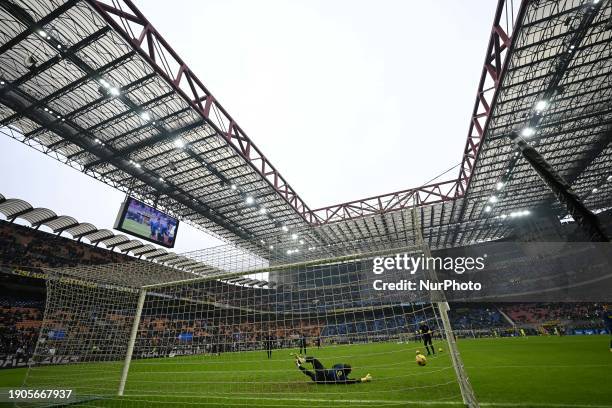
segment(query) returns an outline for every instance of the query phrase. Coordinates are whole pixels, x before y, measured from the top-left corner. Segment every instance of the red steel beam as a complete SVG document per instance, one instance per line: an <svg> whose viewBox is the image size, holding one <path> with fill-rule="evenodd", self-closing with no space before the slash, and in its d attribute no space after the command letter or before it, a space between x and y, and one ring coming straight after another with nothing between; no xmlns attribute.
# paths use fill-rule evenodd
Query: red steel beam
<svg viewBox="0 0 612 408"><path fill-rule="evenodd" d="M350 220L368 216L396 211L413 207L413 205L419 206L451 201L461 197L459 190L460 180L452 180L444 182L435 183L420 187L377 196L321 208L312 211L311 225L323 225L335 222Z"/></svg>
<svg viewBox="0 0 612 408"><path fill-rule="evenodd" d="M220 137L224 139L245 161L260 176L307 222L312 212L301 198L229 114L195 74L130 0L86 0L89 5L115 30L120 34L183 99L209 123Z"/></svg>
<svg viewBox="0 0 612 408"><path fill-rule="evenodd" d="M312 225L320 225L400 210L415 205L427 205L456 199L464 196L469 186L485 132L507 62L507 57L512 37L499 25L507 0L498 0L497 7L471 119L458 179L415 188L311 210L205 86L130 0L86 0L99 14L110 25L136 50L175 91L185 99L248 164L306 221ZM517 20L518 24L528 0L522 0Z"/></svg>
<svg viewBox="0 0 612 408"><path fill-rule="evenodd" d="M345 203L313 210L312 224L320 225L399 210L414 205L424 205L453 200L465 196L468 190L483 140L503 77L509 60L508 56L512 42L512 35L521 21L529 0L522 0L517 11L514 26L511 33L502 28L502 18L506 7L506 19L513 15L513 10L507 10L508 3L512 0L498 0L497 6L476 97L474 108L471 116L466 144L464 150L458 179L390 194ZM442 193L442 187L447 188L446 193Z"/></svg>
<svg viewBox="0 0 612 408"><path fill-rule="evenodd" d="M497 6L491 31L485 59L482 70L473 111L470 120L467 140L463 153L459 176L461 194L465 194L468 190L483 140L495 103L496 99L509 59L508 57L512 42L512 36L521 20L529 0L522 0L517 11L515 24L510 33L502 28L502 17L506 7L506 18L509 18L508 3L512 0L498 0Z"/></svg>

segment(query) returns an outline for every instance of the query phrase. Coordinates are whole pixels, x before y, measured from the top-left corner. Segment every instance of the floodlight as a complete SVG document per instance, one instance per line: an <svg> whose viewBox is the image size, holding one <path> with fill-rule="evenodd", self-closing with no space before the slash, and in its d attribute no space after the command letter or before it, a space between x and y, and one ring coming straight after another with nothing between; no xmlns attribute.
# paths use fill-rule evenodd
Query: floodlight
<svg viewBox="0 0 612 408"><path fill-rule="evenodd" d="M526 127L521 131L521 135L524 137L530 137L534 135L536 133L534 128L530 127Z"/></svg>
<svg viewBox="0 0 612 408"><path fill-rule="evenodd" d="M544 100L541 100L537 102L535 106L535 109L537 112L541 112L547 108L548 104L548 102Z"/></svg>

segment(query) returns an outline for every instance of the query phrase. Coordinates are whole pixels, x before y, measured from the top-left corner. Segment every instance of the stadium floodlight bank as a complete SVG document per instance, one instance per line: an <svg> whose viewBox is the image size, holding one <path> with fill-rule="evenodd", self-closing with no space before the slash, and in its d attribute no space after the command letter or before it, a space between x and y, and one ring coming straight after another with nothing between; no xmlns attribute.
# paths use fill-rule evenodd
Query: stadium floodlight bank
<svg viewBox="0 0 612 408"><path fill-rule="evenodd" d="M418 402L477 406L458 355L447 314L447 304L422 293L375 291L372 284L377 277L372 271L374 257L404 253L420 256L424 248L398 244L384 248L369 244L294 251L281 248L265 256L249 254L229 245L185 254L175 267L142 261L65 268L47 269L47 303L39 340L24 383L24 388L71 388L77 400L119 406L147 406L153 403L193 403L205 405L324 406L340 403L355 405L378 405ZM316 385L297 368L290 354L299 352L319 358L328 368L339 362L352 365L355 379L371 373L374 379L370 384L340 385ZM415 364L416 351L425 352L418 331L423 322L433 330L436 355L429 357L426 369ZM386 273L407 279L419 279L419 274L411 275L399 270ZM182 270L180 264L190 266L190 271Z"/></svg>

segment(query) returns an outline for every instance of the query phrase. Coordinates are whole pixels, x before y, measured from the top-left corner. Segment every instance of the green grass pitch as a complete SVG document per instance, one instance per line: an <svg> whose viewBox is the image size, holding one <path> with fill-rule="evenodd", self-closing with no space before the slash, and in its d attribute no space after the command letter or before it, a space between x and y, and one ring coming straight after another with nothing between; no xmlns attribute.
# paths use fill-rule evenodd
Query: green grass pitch
<svg viewBox="0 0 612 408"><path fill-rule="evenodd" d="M145 237L150 238L151 234L151 230L149 225L142 224L130 219L125 219L121 227L125 230L133 233L136 235Z"/></svg>
<svg viewBox="0 0 612 408"><path fill-rule="evenodd" d="M445 343L438 341L436 347L444 347L444 352L436 358L429 358L427 366L419 368L414 361L415 349L424 350L418 343L399 344L389 343L328 347L308 351L328 366L338 362L348 362L354 366L354 378L371 372L374 378L372 383L349 385L315 385L295 367L287 349L275 350L272 360L267 360L264 352L227 353L220 356L196 356L161 359L135 360L132 365L124 399L94 400L85 406L161 406L169 402L176 406L241 407L250 406L302 407L347 406L403 406L444 407L461 406L458 389ZM608 350L609 336L561 337L541 337L459 340L460 351L478 399L482 406L590 408L612 407L612 353ZM89 379L88 384L97 387L116 383L121 363L105 363L40 368L37 374L54 378L58 387L70 385L66 378ZM25 369L0 370L0 382L3 387L20 387Z"/></svg>

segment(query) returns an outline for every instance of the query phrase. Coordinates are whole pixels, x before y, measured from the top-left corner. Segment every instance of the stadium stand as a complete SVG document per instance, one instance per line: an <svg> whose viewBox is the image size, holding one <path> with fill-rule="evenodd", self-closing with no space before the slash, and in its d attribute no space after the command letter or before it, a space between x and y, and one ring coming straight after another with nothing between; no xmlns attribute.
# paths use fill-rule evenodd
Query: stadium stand
<svg viewBox="0 0 612 408"><path fill-rule="evenodd" d="M0 308L0 355L14 354L18 356L28 356L33 353L38 335L38 331L42 322L42 310L41 305L19 306L8 305L4 300L3 304Z"/></svg>
<svg viewBox="0 0 612 408"><path fill-rule="evenodd" d="M291 320L289 324L281 320L269 322L263 330L247 322L244 316L235 316L229 312L218 312L222 325L191 314L165 315L153 310L154 314L143 316L140 326L140 333L134 351L134 358L242 351L262 348L266 335L272 335L274 348L295 347L301 336L305 336L310 347L320 341L326 344L341 344L383 340L391 335L400 334L407 340L418 340L416 328L420 320L431 318L425 314L415 315L409 320L401 313L391 313L392 317L385 316L385 310L374 311L361 317L342 315L332 319ZM2 268L0 291L0 362L3 367L24 366L33 353L38 329L41 323L44 309L44 281L35 274L23 275L22 271L40 271L40 266L47 266L91 262L107 262L111 259L129 259L124 255L19 225L2 222L0 226L1 257L2 264L21 264L21 268ZM554 334L554 328L559 328L560 333L580 334L601 332L602 328L598 304L508 304L498 305L485 303L481 304L452 304L450 317L458 337L518 336L520 328L529 335ZM316 290L301 292L303 296L289 297L272 289L239 286L216 281L226 287L222 290L205 286L202 293L185 295L198 297L211 304L223 305L221 310L236 307L269 311L273 303L277 311L290 313L303 307L306 300L317 297ZM47 338L43 348L50 354L61 353L62 339L78 335L58 328L58 339ZM112 360L117 358L116 351L106 349L103 341L90 346L96 351L91 356L97 360ZM125 315L98 316L99 321L119 326L128 324ZM364 306L339 295L337 304L347 306ZM64 311L57 321L70 321L75 318L70 311ZM269 296L263 296L261 291L267 291ZM242 295L231 294L242 290ZM77 330L87 330L84 325ZM77 334L86 337L87 332ZM261 301L272 298L272 302Z"/></svg>
<svg viewBox="0 0 612 408"><path fill-rule="evenodd" d="M137 239L132 240L121 234L117 235L106 229L100 229L89 223L81 223L71 216L58 216L51 210L44 208L35 208L26 201L18 199L7 199L0 193L0 214L7 220L0 220L0 240L3 244L0 250L9 252L2 259L14 259L13 264L22 266L27 265L31 268L37 268L39 273L41 267L51 267L115 263L139 260L154 262L161 265L192 273L204 273L216 270L208 264L188 259L183 256L149 244L144 244ZM269 283L256 279L247 279L242 283L263 286ZM31 228L16 224L17 220L27 221ZM19 234L13 235L13 228L24 228ZM72 237L72 239L60 236L65 233ZM36 255L31 255L32 249L36 249ZM43 232L48 228L52 233ZM30 259L34 256L38 259Z"/></svg>
<svg viewBox="0 0 612 408"><path fill-rule="evenodd" d="M47 228L59 236L64 233L70 235L74 240L81 241L86 240L96 247L102 245L111 250L116 250L123 253L129 253L140 258L144 256L151 260L164 256L169 260L179 256L148 244L146 245L137 240L131 240L123 235L117 235L106 229L101 230L89 223L80 223L74 218L66 215L58 216L54 211L44 208L35 208L29 203L23 200L11 198L7 199L0 193L0 212L11 224L20 219L27 222L34 229Z"/></svg>
<svg viewBox="0 0 612 408"><path fill-rule="evenodd" d="M450 317L453 323L453 328L457 330L489 330L494 328L509 327L510 323L505 319L496 307L490 304L477 305L471 304L458 304L450 310Z"/></svg>
<svg viewBox="0 0 612 408"><path fill-rule="evenodd" d="M384 310L372 313L370 317L349 319L343 316L336 320L303 320L295 319L287 326L281 321L267 323L265 330L260 330L240 316L233 316L230 312L218 318L226 323L219 325L197 316L187 314L180 317L160 314L143 316L140 326L140 335L134 349L134 358L148 358L173 355L184 355L241 351L261 349L266 335L271 334L275 348L287 348L296 347L299 337L305 336L310 347L320 341L324 344L341 344L383 340L394 334L402 334L406 340L419 340L416 331L420 318L409 321L401 315L386 318ZM468 305L456 304L451 307L451 320L459 337L519 336L519 328L531 335L560 334L593 334L601 332L603 328L597 304L511 304L498 307L493 304ZM0 360L3 368L23 366L32 355L43 314L43 302L27 294L26 286L38 286L43 290L42 281L24 281L22 277L9 277L12 282L11 293L7 293L7 276L3 276L2 292L0 298ZM57 332L62 334L56 339L46 339L45 349L61 354L62 340L77 335L87 338L84 325L79 333L63 332L59 326ZM91 356L97 360L112 360L118 358L115 351L107 350L103 341L90 346L97 351ZM118 326L130 324L126 316L116 315L98 316L99 321ZM57 321L69 321L74 318L68 310ZM505 320L499 308L513 318L512 323ZM559 328L559 333L554 333L554 328Z"/></svg>
<svg viewBox="0 0 612 408"><path fill-rule="evenodd" d="M0 220L0 268L2 272L1 314L1 350L3 365L9 367L23 365L33 351L37 329L40 325L44 308L44 288L42 280L30 278L43 276L43 268L128 262L143 257L148 260L160 262L169 261L179 256L151 246L147 252L141 252L133 245L121 251L122 237L66 216L59 217L51 210L33 207L24 200L0 198L0 211L8 220ZM451 309L450 317L458 336L512 336L520 326L532 334L545 333L548 327L562 327L570 331L602 329L598 304L507 304L499 306L487 304L456 304ZM221 327L191 316L179 320L158 316L144 316L141 324L144 334L135 346L136 358L172 354L215 353L251 349L263 341L265 334L243 321L231 318ZM334 307L367 307L372 304L341 290L333 292L334 302L323 305L312 304L311 299L321 298L322 294L316 289L302 290L293 295L289 292L258 286L262 281L243 279L241 284L226 283L222 291L213 285L221 284L215 281L201 288L202 293L185 293L185 296L196 296L212 303L219 303L227 306L289 313L299 310L327 312ZM381 312L373 313L366 319L349 320L346 316L332 321L296 321L290 328L271 322L266 329L274 337L275 348L292 347L300 335L306 336L311 344L319 337L328 343L360 342L364 340L364 333L380 333L384 336L401 333L413 338L418 319L408 322L401 313L389 318ZM531 259L521 264L526 276L538 259ZM516 268L516 264L509 261L498 265L502 270ZM124 316L108 316L108 320L120 325ZM565 236L571 235L574 225L564 224ZM96 345L98 357L104 354L104 344ZM16 219L26 220L31 226L15 224ZM502 258L509 259L518 255L508 252ZM562 262L570 262L573 254L568 253ZM39 292L32 296L27 289L37 288ZM39 229L42 225L51 229L53 234ZM604 213L605 224L609 224L609 216ZM53 347L53 340L48 340L47 348ZM65 231L72 239L62 236ZM168 342L169 337L177 340Z"/></svg>
<svg viewBox="0 0 612 408"><path fill-rule="evenodd" d="M26 266L31 270L42 272L41 267L75 266L79 264L97 264L115 262L124 262L130 260L126 255L99 248L62 237L56 236L16 224L10 224L5 221L0 221L0 250L3 263L8 261L12 265Z"/></svg>
<svg viewBox="0 0 612 408"><path fill-rule="evenodd" d="M578 304L568 303L559 303L557 304L532 304L506 305L502 306L502 310L510 317L515 324L519 325L536 327L545 324L556 324L568 327L574 327L603 328L602 320L600 315L601 311L601 305L585 303Z"/></svg>

